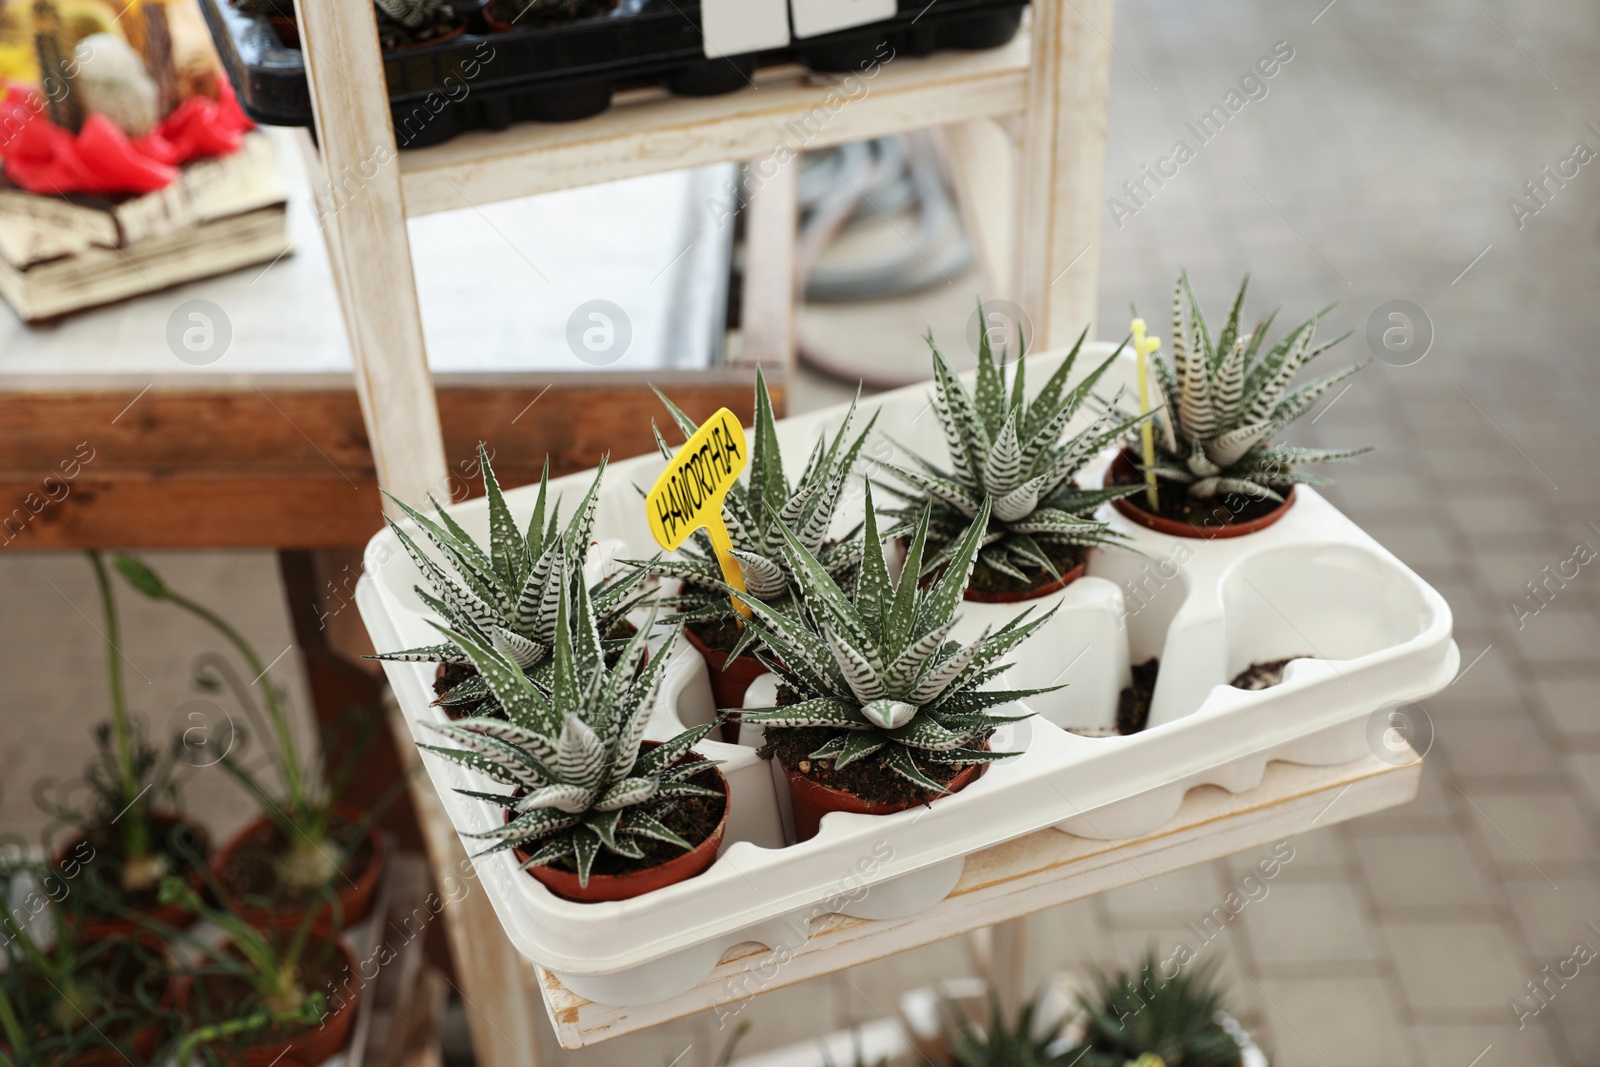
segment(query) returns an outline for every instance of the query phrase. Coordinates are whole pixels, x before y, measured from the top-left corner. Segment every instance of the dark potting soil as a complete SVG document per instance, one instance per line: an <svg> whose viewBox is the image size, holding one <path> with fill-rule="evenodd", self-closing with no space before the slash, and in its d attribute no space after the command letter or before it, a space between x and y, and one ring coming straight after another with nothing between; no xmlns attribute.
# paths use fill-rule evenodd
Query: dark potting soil
<svg viewBox="0 0 1600 1067"><path fill-rule="evenodd" d="M1126 735L1142 732L1147 726L1153 693L1159 669L1159 659L1154 657L1131 668L1132 686L1121 689L1116 720L1117 734Z"/></svg>
<svg viewBox="0 0 1600 1067"><path fill-rule="evenodd" d="M66 865L69 870L76 870L75 863L81 865L92 900L98 905L115 903L135 911L151 911L159 906L159 883L147 889L129 893L122 888L121 871L125 859L121 827L97 823L83 834L89 848L80 845L67 854ZM204 869L207 856L207 841L194 826L180 819L150 818L152 852L166 858L167 874L186 880L193 874Z"/></svg>
<svg viewBox="0 0 1600 1067"><path fill-rule="evenodd" d="M1250 691L1262 690L1282 683L1285 666L1293 659L1307 658L1303 656L1293 656L1281 659L1253 663L1229 682L1232 687Z"/></svg>
<svg viewBox="0 0 1600 1067"><path fill-rule="evenodd" d="M985 594L1011 596L1031 593L1056 580L1081 564L1087 557L1087 549L1083 546L1049 543L1041 545L1055 568L1055 575L1043 566L1023 571L1030 576L1025 582L995 570L980 559L975 566L968 584L969 588ZM930 558L945 546L941 544L928 546L927 554Z"/></svg>
<svg viewBox="0 0 1600 1067"><path fill-rule="evenodd" d="M185 1013L201 1024L209 1024L247 1016L263 1009L261 994L242 977L213 970L202 970L195 976ZM348 979L344 954L332 943L313 940L307 943L302 960L299 986L305 993L322 992L328 999L325 1009L331 1016L341 1004L341 990ZM230 1041L225 1039L212 1044L209 1048L223 1053L223 1062L229 1062L225 1052L257 1047L280 1048L318 1025L274 1023L263 1029L251 1031ZM273 936L287 939L289 933Z"/></svg>
<svg viewBox="0 0 1600 1067"><path fill-rule="evenodd" d="M767 729L765 742L756 753L764 759L777 758L783 766L821 785L848 792L865 801L893 805L925 804L944 795L920 789L882 763L876 755L857 760L842 770L834 766L832 760L813 760L809 756L838 732L825 727ZM918 767L932 780L945 784L964 770L966 766L919 762ZM776 704L780 707L799 702L802 697L791 687L783 685L778 688ZM974 740L979 746L988 739L985 735Z"/></svg>
<svg viewBox="0 0 1600 1067"><path fill-rule="evenodd" d="M699 845L712 835L722 818L726 799L720 795L716 797L697 796L684 798L661 819L664 824L691 844L691 848ZM591 875L620 875L649 869L684 855L686 851L671 843L652 839L634 838L644 851L644 856L636 860L601 848L591 869ZM715 788L715 777L711 774L700 774L688 780L694 784ZM569 858L555 861L551 866L568 873L577 873L576 864Z"/></svg>
<svg viewBox="0 0 1600 1067"><path fill-rule="evenodd" d="M730 615L714 619L689 623L688 627L709 648L730 652L735 648L743 633L743 629L734 616Z"/></svg>
<svg viewBox="0 0 1600 1067"><path fill-rule="evenodd" d="M312 890L292 891L278 884L278 860L287 852L288 844L276 823L269 822L258 827L228 859L220 878L234 895L248 903L255 904L269 898L273 906L281 909L304 908L325 902L321 887ZM333 876L330 887L336 892L361 878L373 860L371 839L364 833L359 833L359 842L348 855L344 855L357 840L359 827L334 815L329 824L325 848L343 857L339 873Z"/></svg>
<svg viewBox="0 0 1600 1067"><path fill-rule="evenodd" d="M1128 503L1142 511L1175 521L1199 526L1206 524L1229 525L1252 521L1266 516L1281 506L1281 502L1263 497L1258 498L1236 493L1227 493L1208 499L1193 497L1188 494L1187 487L1158 477L1158 492L1159 508L1152 512L1145 494L1136 493L1124 498ZM1111 468L1111 484L1115 486L1142 484L1143 479L1138 472L1115 462Z"/></svg>

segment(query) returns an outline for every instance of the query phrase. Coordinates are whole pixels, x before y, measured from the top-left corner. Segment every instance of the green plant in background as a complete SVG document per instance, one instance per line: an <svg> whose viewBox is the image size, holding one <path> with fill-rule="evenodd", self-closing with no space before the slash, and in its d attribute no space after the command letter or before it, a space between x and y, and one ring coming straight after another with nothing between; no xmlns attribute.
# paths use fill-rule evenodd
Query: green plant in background
<svg viewBox="0 0 1600 1067"><path fill-rule="evenodd" d="M1041 1027L1038 1016L1040 1002L1032 1000L1022 1006L1014 1026L1008 1021L997 997L991 994L988 1023L983 1028L978 1028L956 1004L946 1002L944 1013L948 1020L943 1034L951 1057L951 1067L1069 1067L1071 1060L1053 1051L1060 1029Z"/></svg>
<svg viewBox="0 0 1600 1067"><path fill-rule="evenodd" d="M277 884L291 894L308 894L328 884L337 876L340 866L365 838L366 824L353 827L341 825L335 811L339 794L355 769L371 727L369 723L356 722L357 732L340 744L324 738L324 750L340 750L340 759L330 766L317 754L304 753L291 728L283 693L268 675L269 667L239 631L214 611L169 587L142 559L120 552L114 565L130 585L153 600L164 601L204 622L231 646L247 667L252 683L244 683L222 657L202 656L202 677L214 689L220 676L251 720L262 719L251 692L260 692L266 707L265 719L272 744L265 746L268 762L280 783L282 792L271 791L258 773L246 767L231 753L220 764L260 802L264 815L277 825L285 846L276 868Z"/></svg>
<svg viewBox="0 0 1600 1067"><path fill-rule="evenodd" d="M337 898L328 891L291 931L267 932L258 929L231 911L211 906L201 895L177 879L167 879L161 886L161 901L181 906L219 928L227 939L225 948L219 951L194 939L190 935L158 923L146 924L166 941L187 943L202 959L191 971L193 981L185 1015L193 1027L180 1045L175 1063L188 1065L198 1050L203 1064L234 1062L218 1052L229 1043L243 1043L275 1026L310 1028L321 1023L328 1011L326 995L312 987L339 951L335 939L315 933L326 914L338 927ZM227 998L212 996L209 983L218 979L230 990ZM240 986L248 992L240 999L232 994Z"/></svg>
<svg viewBox="0 0 1600 1067"><path fill-rule="evenodd" d="M559 588L552 668L547 685L528 676L504 653L463 633L447 633L468 654L504 709L506 719L480 717L432 727L459 747L421 746L515 789L509 796L462 790L464 794L505 807L513 817L503 825L466 836L496 842L481 855L518 847L531 853L524 868L570 860L585 887L601 850L631 859L644 859L646 842L662 842L684 851L692 844L669 824L672 813L686 798L723 794L688 781L715 764L706 760L680 761L720 720L693 728L647 751L641 746L668 656L646 657L646 628L632 635L613 668L607 667L594 611L580 574L570 581L564 563L556 564Z"/></svg>
<svg viewBox="0 0 1600 1067"><path fill-rule="evenodd" d="M1299 464L1348 460L1371 449L1313 449L1269 445L1271 438L1304 413L1334 385L1366 366L1366 361L1337 370L1289 390L1299 370L1348 336L1349 332L1313 348L1315 330L1328 307L1295 326L1269 348L1265 342L1276 311L1246 336L1240 333L1241 312L1249 277L1243 281L1221 332L1213 338L1186 274L1181 273L1174 291L1170 359L1159 348L1150 363L1164 403L1155 420L1156 473L1159 478L1185 486L1189 497L1209 499L1225 492L1275 500L1296 483L1319 485L1324 480L1292 469Z"/></svg>
<svg viewBox="0 0 1600 1067"><path fill-rule="evenodd" d="M607 463L603 459L593 482L563 531L559 526L559 504L547 507L548 458L527 532L520 531L510 512L484 446L479 444L479 459L486 489L490 534L487 551L435 502L437 521L391 497L441 555L442 563L429 556L404 527L390 519L388 523L422 574L429 589L416 588L419 597L444 619L450 631L480 646L493 648L526 671L548 677L557 630L556 610L564 574L580 574L590 546L600 483ZM608 638L626 628L626 617L647 595L637 587L646 575L631 569L594 585L589 591L600 632ZM380 660L434 662L465 665L472 661L462 640L454 637L441 644L378 654ZM482 675L465 678L439 699L446 707L473 705L493 696ZM622 638L613 638L613 648L621 646Z"/></svg>
<svg viewBox="0 0 1600 1067"><path fill-rule="evenodd" d="M164 848L152 815L157 800L176 801L176 790L172 779L173 759L150 743L129 710L123 675L120 617L105 562L97 551L88 552L100 597L111 709L111 720L93 727L97 754L85 771L85 780L95 799L95 811L77 819L86 829L96 828L116 839L121 892L132 894L153 890L174 866L191 865L204 859L197 855L174 855Z"/></svg>
<svg viewBox="0 0 1600 1067"><path fill-rule="evenodd" d="M1082 553L1083 549L1115 539L1107 526L1091 517L1100 504L1137 491L1137 487L1084 490L1074 485L1074 475L1104 447L1144 420L1140 417L1102 417L1072 437L1065 430L1117 356L1113 354L1069 391L1066 386L1087 330L1032 400L1027 399L1025 378L1026 360L1018 356L1008 385L1006 369L996 363L986 332L981 337L974 391L968 389L929 335L935 373L934 408L944 433L952 467L948 471L919 456L914 449L898 446L916 465L879 464L883 470L907 488L889 490L910 505L891 511L909 524L925 509L931 509L930 536L944 547L926 562L925 571L949 562L958 536L969 526L986 500L991 503L979 558L980 564L1018 582L1030 581L1029 570L1059 577L1060 563Z"/></svg>
<svg viewBox="0 0 1600 1067"><path fill-rule="evenodd" d="M0 1063L42 1067L73 1062L94 1051L138 1056L133 1046L135 1032L162 1023L166 1010L162 1001L171 974L167 962L155 949L132 938L87 941L77 934L86 915L80 907L83 900L60 874L42 866L8 860L0 862L0 901L6 902L0 930Z"/></svg>
<svg viewBox="0 0 1600 1067"><path fill-rule="evenodd" d="M727 492L722 513L750 597L774 604L791 600L796 581L783 546L785 527L835 579L841 579L856 565L861 545L849 535L833 542L827 538L846 483L877 417L847 443L855 411L854 401L832 440L820 436L798 481L791 485L785 473L770 395L758 367L755 394L753 437L746 476ZM677 608L681 622L689 625L733 620L734 614L709 535L701 529L683 549L681 558L637 562L651 574L681 579L680 595L662 600L662 605ZM699 426L657 390L660 398L687 440ZM754 635L746 631L732 648L735 655L750 645ZM670 460L674 451L653 426L661 453Z"/></svg>
<svg viewBox="0 0 1600 1067"><path fill-rule="evenodd" d="M1064 1055L1081 1067L1119 1067L1147 1056L1159 1057L1164 1067L1239 1067L1241 1056L1239 1044L1223 1026L1223 991L1216 986L1216 961L1209 961L1168 978L1161 977L1163 964L1150 952L1138 970L1100 976L1095 990L1078 998L1086 1017L1085 1033L1077 1045Z"/></svg>
<svg viewBox="0 0 1600 1067"><path fill-rule="evenodd" d="M923 770L927 765L962 766L1005 757L981 747L994 728L1024 716L1000 716L988 710L1049 689L1001 690L983 688L1006 668L997 661L1039 627L1052 613L1028 620L1033 608L1020 613L999 630L965 645L948 639L986 528L990 503L984 500L967 531L958 540L943 576L924 587L918 580L931 519L927 509L916 523L900 581L890 579L870 490L867 494L862 554L851 594L846 593L804 543L780 523L786 557L802 592L787 612L753 597L740 596L754 612L748 624L771 654L762 660L803 699L787 706L743 711L741 721L765 724L768 730L823 727L829 739L809 756L841 768L866 758L933 794L948 791Z"/></svg>

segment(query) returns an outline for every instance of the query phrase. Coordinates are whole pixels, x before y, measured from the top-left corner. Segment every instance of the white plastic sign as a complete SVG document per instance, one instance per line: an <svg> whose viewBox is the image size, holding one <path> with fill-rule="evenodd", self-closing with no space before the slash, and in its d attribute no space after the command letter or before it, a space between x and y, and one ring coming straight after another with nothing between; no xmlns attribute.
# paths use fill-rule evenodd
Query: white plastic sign
<svg viewBox="0 0 1600 1067"><path fill-rule="evenodd" d="M799 38L807 38L835 31L887 20L894 17L897 12L897 0L792 0L794 35Z"/></svg>
<svg viewBox="0 0 1600 1067"><path fill-rule="evenodd" d="M701 23L705 55L709 58L737 55L787 46L790 42L787 0L701 0Z"/></svg>

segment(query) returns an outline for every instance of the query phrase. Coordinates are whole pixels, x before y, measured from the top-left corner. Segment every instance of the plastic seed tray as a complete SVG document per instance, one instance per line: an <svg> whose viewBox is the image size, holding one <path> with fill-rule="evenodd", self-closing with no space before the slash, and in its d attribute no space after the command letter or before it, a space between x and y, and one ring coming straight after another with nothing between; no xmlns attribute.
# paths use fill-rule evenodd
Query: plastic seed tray
<svg viewBox="0 0 1600 1067"><path fill-rule="evenodd" d="M397 141L402 149L437 144L468 130L501 129L522 121L571 121L605 111L616 90L660 84L681 95L715 95L744 89L757 66L798 62L816 71L847 72L900 55L925 55L942 49L981 49L1005 45L1017 32L1027 0L900 0L897 14L887 21L809 38L771 51L708 60L703 50L699 0L630 0L609 15L550 26L520 26L494 33L483 14L484 0L466 0L455 5L466 17L466 32L449 40L385 52L383 59ZM227 0L201 0L201 6L224 67L248 116L266 125L311 126L313 117L301 50L285 46L270 19L243 15Z"/></svg>
<svg viewBox="0 0 1600 1067"><path fill-rule="evenodd" d="M654 1002L701 982L727 949L744 941L793 947L811 917L833 911L869 919L907 916L937 903L955 887L967 854L1048 827L1085 837L1118 838L1151 831L1174 815L1188 789L1209 783L1238 793L1258 785L1269 759L1323 766L1367 756L1382 709L1426 697L1446 685L1460 666L1448 606L1439 594L1315 492L1302 487L1286 517L1265 531L1227 540L1178 539L1140 528L1105 510L1131 547L1095 552L1086 577L1033 604L1060 607L1049 623L1014 653L1007 687L1067 684L1027 705L1036 714L996 734L992 747L1013 753L960 793L891 816L828 814L816 838L790 845L786 792L777 769L757 757L750 726L738 745L704 741L697 750L721 761L733 789L729 828L719 859L703 875L630 901L581 905L554 897L504 853L475 861L501 922L518 950L589 1000L620 1005ZM436 639L416 594L417 571L387 530L369 543L358 602L377 648L399 648ZM591 566L596 576L614 560L653 550L640 495L664 465L659 455L610 464L602 487ZM673 651L650 736L663 738L714 715L704 664L685 644ZM943 457L945 446L924 385L864 401L884 436L929 457ZM499 824L500 811L454 790L496 788L474 773L424 752L423 760L458 830L475 831ZM1147 729L1129 736L1107 736L1132 665L1154 656L1162 661ZM431 702L433 665L387 663L389 679L416 736L427 738L424 723L445 721ZM780 421L778 431L786 458L798 466L818 436L837 426L842 408ZM1226 684L1253 663L1292 658L1279 685L1256 692ZM1000 624L1025 605L967 604L957 637ZM486 511L481 499L450 509L465 528L485 537ZM586 472L552 482L571 508L593 475ZM1060 356L1032 355L1029 379L1042 384ZM841 507L836 533L860 520L863 493ZM531 487L506 494L514 514L532 511ZM751 707L771 702L769 675L752 686Z"/></svg>

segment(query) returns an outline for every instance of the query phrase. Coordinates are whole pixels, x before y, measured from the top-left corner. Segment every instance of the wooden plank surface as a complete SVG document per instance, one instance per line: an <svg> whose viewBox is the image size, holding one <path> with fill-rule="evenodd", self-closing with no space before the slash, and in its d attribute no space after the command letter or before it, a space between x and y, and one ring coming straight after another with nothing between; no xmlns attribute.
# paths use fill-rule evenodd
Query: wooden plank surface
<svg viewBox="0 0 1600 1067"><path fill-rule="evenodd" d="M673 97L655 89L620 95L608 111L579 123L520 124L503 131L467 133L435 147L409 150L399 156L407 214L417 216L662 171L722 162L766 158L781 144L792 153L929 126L1017 112L1025 105L1030 46L1026 30L1004 48L973 52L947 52L924 58L894 57L880 64L872 76L811 74L794 67L758 72L755 89L706 98Z"/></svg>
<svg viewBox="0 0 1600 1067"><path fill-rule="evenodd" d="M1270 763L1261 787L1235 796L1210 785L1191 791L1177 815L1154 833L1119 841L1096 841L1047 830L971 855L955 891L935 907L905 919L870 921L831 915L811 921L812 937L798 949L777 952L751 943L732 949L708 978L682 996L641 1008L598 1005L573 994L551 973L537 967L539 985L562 1047L578 1049L695 1013L735 1005L754 996L1185 867L1405 803L1415 797L1423 765L1420 759L1398 766L1370 757L1352 764L1322 768Z"/></svg>
<svg viewBox="0 0 1600 1067"><path fill-rule="evenodd" d="M376 471L356 393L347 385L316 388L245 388L0 392L0 550L57 549L94 546L360 548L381 525ZM438 393L450 490L458 500L482 492L475 459L477 441L486 441L501 479L508 487L536 481L547 452L555 474L591 467L607 451L619 459L653 450L650 422L664 411L646 382L637 376L591 374L482 380L472 385L442 385ZM753 369L724 368L709 372L659 373L649 378L694 417L702 420L722 405L744 414L751 409ZM782 403L781 372L772 387Z"/></svg>

